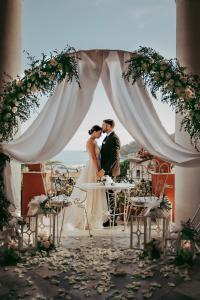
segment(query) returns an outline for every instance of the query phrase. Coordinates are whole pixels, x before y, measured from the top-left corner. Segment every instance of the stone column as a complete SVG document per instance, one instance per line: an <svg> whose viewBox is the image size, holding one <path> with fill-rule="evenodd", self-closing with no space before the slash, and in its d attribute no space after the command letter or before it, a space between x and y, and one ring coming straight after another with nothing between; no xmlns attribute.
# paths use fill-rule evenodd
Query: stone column
<svg viewBox="0 0 200 300"><path fill-rule="evenodd" d="M200 0L176 0L176 41L177 57L181 65L186 66L189 72L200 75ZM178 222L182 220L184 221L192 216L200 203L200 167L196 168L184 168L176 167L175 170L176 175L175 182L175 221ZM189 149L194 149L190 142L189 135L183 131L179 132L181 117L180 115L176 115L176 121L175 138L176 142Z"/></svg>
<svg viewBox="0 0 200 300"><path fill-rule="evenodd" d="M3 72L5 72L11 76L14 77L21 72L21 9L22 5L21 0L0 0L0 91L2 87ZM17 195L17 201L16 205L18 214L20 212L21 200L21 165L17 163L11 162L12 172L14 176L14 180L15 188Z"/></svg>

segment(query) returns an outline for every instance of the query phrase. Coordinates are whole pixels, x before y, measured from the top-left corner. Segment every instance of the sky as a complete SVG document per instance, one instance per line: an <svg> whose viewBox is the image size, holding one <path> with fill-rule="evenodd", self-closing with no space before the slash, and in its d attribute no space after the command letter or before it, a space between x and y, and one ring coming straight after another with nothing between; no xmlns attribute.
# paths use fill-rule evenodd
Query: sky
<svg viewBox="0 0 200 300"><path fill-rule="evenodd" d="M116 49L132 51L136 50L141 46L146 46L151 47L167 58L174 58L176 55L176 13L175 0L64 0L23 0L23 6L22 29L22 49L26 50L37 58L40 58L43 52L47 54L56 49L59 51L63 50L67 45L73 46L76 50L97 49ZM88 137L88 130L95 124L101 125L104 118L113 118L116 122L115 132L119 135L122 145L131 142L133 139L123 127L117 118L109 103L101 82L100 81L95 92L93 101L89 111L75 135L66 147L67 150L85 150L85 142ZM174 132L175 124L175 115L167 105L163 104L156 100L152 99L158 114L164 126L169 133ZM26 122L22 126L22 131L26 130L29 125L38 115L39 111ZM23 53L22 62L23 69L27 68L27 63L26 55ZM42 99L40 110L46 102Z"/></svg>

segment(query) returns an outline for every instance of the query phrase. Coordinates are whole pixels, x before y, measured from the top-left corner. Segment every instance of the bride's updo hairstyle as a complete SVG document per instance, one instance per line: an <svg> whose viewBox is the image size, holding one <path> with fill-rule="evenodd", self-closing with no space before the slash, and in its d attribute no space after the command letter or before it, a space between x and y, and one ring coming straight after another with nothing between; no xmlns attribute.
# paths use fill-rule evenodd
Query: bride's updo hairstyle
<svg viewBox="0 0 200 300"><path fill-rule="evenodd" d="M98 125L94 125L88 132L90 136L93 132L94 132L97 131L95 132L102 131L102 128Z"/></svg>

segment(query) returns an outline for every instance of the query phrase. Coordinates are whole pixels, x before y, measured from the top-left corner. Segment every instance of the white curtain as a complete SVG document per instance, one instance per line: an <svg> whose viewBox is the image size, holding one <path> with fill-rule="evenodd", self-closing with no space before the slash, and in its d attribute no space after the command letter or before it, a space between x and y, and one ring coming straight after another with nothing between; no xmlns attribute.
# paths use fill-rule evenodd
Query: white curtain
<svg viewBox="0 0 200 300"><path fill-rule="evenodd" d="M8 144L2 144L3 152L20 162L27 163L42 162L50 159L61 151L71 139L80 125L88 111L92 101L94 92L99 79L100 74L102 67L102 58L96 59L95 51L87 53L82 52L78 55L80 56L79 65L80 88L75 79L71 82L64 80L58 85L53 95L49 99L39 115L25 133Z"/></svg>
<svg viewBox="0 0 200 300"><path fill-rule="evenodd" d="M108 57L105 59L101 77L106 92L112 106L117 116L123 125L134 139L141 145L142 145L152 154L160 157L177 165L187 167L192 167L200 165L200 153L186 149L174 142L170 137L163 126L157 114L150 97L141 80L137 81L134 85L122 78L121 74L126 70L127 64L126 62L130 56L130 54L113 51L109 53Z"/></svg>
<svg viewBox="0 0 200 300"><path fill-rule="evenodd" d="M101 77L110 102L119 119L124 126L135 140L142 145L151 153L180 166L188 167L196 165L200 165L200 154L194 151L188 150L173 142L163 127L157 115L150 98L141 81L137 82L133 86L122 78L122 73L125 69L125 61L130 56L126 52L120 51L98 50L93 50L89 51L80 51L78 54L80 58L79 64L80 88L75 80L70 83L65 80L58 85L54 93L49 99L41 112L33 123L24 134L9 143L4 143L2 146L3 152L19 162L28 163L41 162L49 159L56 155L63 149L73 136L87 113L91 104L94 92L99 79ZM7 177L5 181L7 192L12 185ZM8 193L10 198L12 193ZM5 173L9 174L8 169Z"/></svg>

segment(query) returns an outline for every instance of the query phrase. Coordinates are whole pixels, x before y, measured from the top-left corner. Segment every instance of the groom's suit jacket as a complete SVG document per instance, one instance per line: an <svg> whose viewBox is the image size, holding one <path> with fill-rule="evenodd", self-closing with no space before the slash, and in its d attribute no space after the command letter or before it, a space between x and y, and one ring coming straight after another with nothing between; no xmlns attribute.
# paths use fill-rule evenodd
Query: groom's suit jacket
<svg viewBox="0 0 200 300"><path fill-rule="evenodd" d="M117 135L113 132L111 132L103 141L100 153L100 157L101 167L105 172L105 174L114 177L120 175L120 141Z"/></svg>

